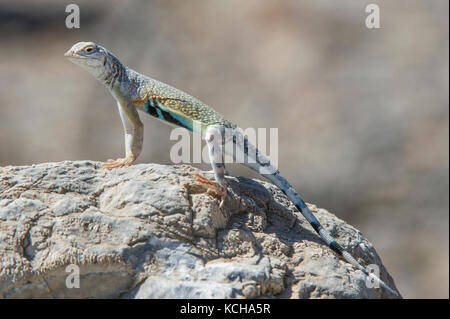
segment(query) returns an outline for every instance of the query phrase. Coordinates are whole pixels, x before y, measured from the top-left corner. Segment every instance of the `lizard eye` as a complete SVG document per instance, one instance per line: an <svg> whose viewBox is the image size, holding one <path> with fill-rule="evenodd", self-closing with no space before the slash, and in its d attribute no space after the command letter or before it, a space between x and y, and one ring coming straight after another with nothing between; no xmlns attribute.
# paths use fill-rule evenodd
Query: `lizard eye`
<svg viewBox="0 0 450 319"><path fill-rule="evenodd" d="M87 47L86 49L85 47L85 52L90 53L92 53L94 49L93 47Z"/></svg>

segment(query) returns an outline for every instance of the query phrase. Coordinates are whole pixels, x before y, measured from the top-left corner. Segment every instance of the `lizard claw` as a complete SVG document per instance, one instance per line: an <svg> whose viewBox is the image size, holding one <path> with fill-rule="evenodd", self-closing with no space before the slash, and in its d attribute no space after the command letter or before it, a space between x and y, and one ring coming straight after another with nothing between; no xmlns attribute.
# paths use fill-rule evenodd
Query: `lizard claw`
<svg viewBox="0 0 450 319"><path fill-rule="evenodd" d="M100 167L103 169L108 169L117 168L121 167L128 166L132 165L134 161L132 158L128 157L124 158L120 158L115 160L111 159L109 159L103 163L102 163Z"/></svg>
<svg viewBox="0 0 450 319"><path fill-rule="evenodd" d="M196 182L207 187L209 191L213 192L216 196L220 197L221 201L220 200L219 208L223 208L223 207L225 203L225 199L227 195L227 188L214 181L212 181L198 174L194 174L195 178L195 182Z"/></svg>
<svg viewBox="0 0 450 319"><path fill-rule="evenodd" d="M227 189L225 188L223 188L223 194L221 196L221 201L219 205L220 210L221 209L223 208L225 203L225 199L227 195Z"/></svg>

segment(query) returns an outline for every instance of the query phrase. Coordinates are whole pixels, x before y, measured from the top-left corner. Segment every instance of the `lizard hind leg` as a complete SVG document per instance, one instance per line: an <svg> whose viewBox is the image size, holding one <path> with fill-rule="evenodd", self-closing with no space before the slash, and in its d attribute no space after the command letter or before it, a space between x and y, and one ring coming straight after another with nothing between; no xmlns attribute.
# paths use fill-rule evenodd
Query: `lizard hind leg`
<svg viewBox="0 0 450 319"><path fill-rule="evenodd" d="M214 125L207 128L205 138L208 147L209 157L214 174L215 180L214 182L198 174L194 175L197 183L204 185L220 197L221 200L220 205L220 209L224 206L226 195L227 197L227 183L225 177L225 173L226 171L224 163L224 143L225 145L224 127L219 125Z"/></svg>
<svg viewBox="0 0 450 319"><path fill-rule="evenodd" d="M222 197L226 196L227 190L218 183L196 173L197 174L194 174L196 184L197 183L206 186L208 189L212 191L217 195L222 198Z"/></svg>

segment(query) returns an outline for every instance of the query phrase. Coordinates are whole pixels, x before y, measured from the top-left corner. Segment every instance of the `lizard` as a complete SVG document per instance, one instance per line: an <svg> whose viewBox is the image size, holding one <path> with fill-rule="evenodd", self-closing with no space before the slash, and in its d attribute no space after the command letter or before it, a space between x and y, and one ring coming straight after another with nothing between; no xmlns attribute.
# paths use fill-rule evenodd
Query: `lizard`
<svg viewBox="0 0 450 319"><path fill-rule="evenodd" d="M93 42L77 42L64 54L69 60L85 69L106 86L116 101L123 126L125 139L125 158L109 159L100 165L105 169L110 169L132 165L136 160L141 152L143 145L143 125L139 116L138 111L144 112L166 123L185 128L192 132L199 133L206 142L215 182L195 173L196 182L207 186L221 198L220 207L223 207L227 194L227 186L224 155L227 149L224 144L232 143L237 151L245 155L246 159L243 164L266 178L278 187L290 200L322 239L336 254L361 271L368 277L378 283L380 288L384 289L394 296L399 296L397 292L391 288L367 268L363 266L346 250L341 246L321 224L297 192L265 155L261 153L235 125L209 106L198 99L182 91L164 83L136 72L119 61L115 55L105 48ZM236 151L231 155L236 159ZM233 133L227 135L228 130Z"/></svg>

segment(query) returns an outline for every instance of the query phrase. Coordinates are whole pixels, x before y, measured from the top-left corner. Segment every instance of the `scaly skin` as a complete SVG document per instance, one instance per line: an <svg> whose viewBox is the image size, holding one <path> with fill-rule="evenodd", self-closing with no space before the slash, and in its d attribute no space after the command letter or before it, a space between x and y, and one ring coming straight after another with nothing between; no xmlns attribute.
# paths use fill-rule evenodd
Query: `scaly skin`
<svg viewBox="0 0 450 319"><path fill-rule="evenodd" d="M122 64L115 56L106 49L92 42L81 42L74 45L65 55L73 62L83 67L107 87L117 102L125 133L125 147L126 157L115 160L109 160L102 164L103 168L109 169L130 165L134 162L141 152L143 140L143 126L140 120L137 109L170 124L177 125L202 134L208 145L210 161L214 172L215 183L197 174L195 180L213 190L221 198L220 207L224 205L227 194L227 187L223 154L226 149L224 145L228 142L232 142L237 150L253 161L243 163L268 179L281 189L299 210L329 247L348 262L374 280L383 288L395 297L400 296L382 281L352 257L340 244L336 242L327 230L322 226L303 200L276 168L238 130L235 125L204 103L186 93L168 85L138 73ZM233 130L232 138L226 140L224 132L227 128Z"/></svg>
<svg viewBox="0 0 450 319"><path fill-rule="evenodd" d="M132 165L142 150L143 135L143 128L136 110L141 110L161 120L189 129L190 131L197 130L194 121L198 123L199 130L203 133L208 126L218 124L228 127L234 127L234 125L206 104L192 96L171 86L138 73L124 65L111 53L106 49L91 42L81 42L76 44L65 54L70 60L86 69L108 88L118 103L124 125L125 134L132 137L126 139L126 157L115 160L108 160L101 166L108 169Z"/></svg>

